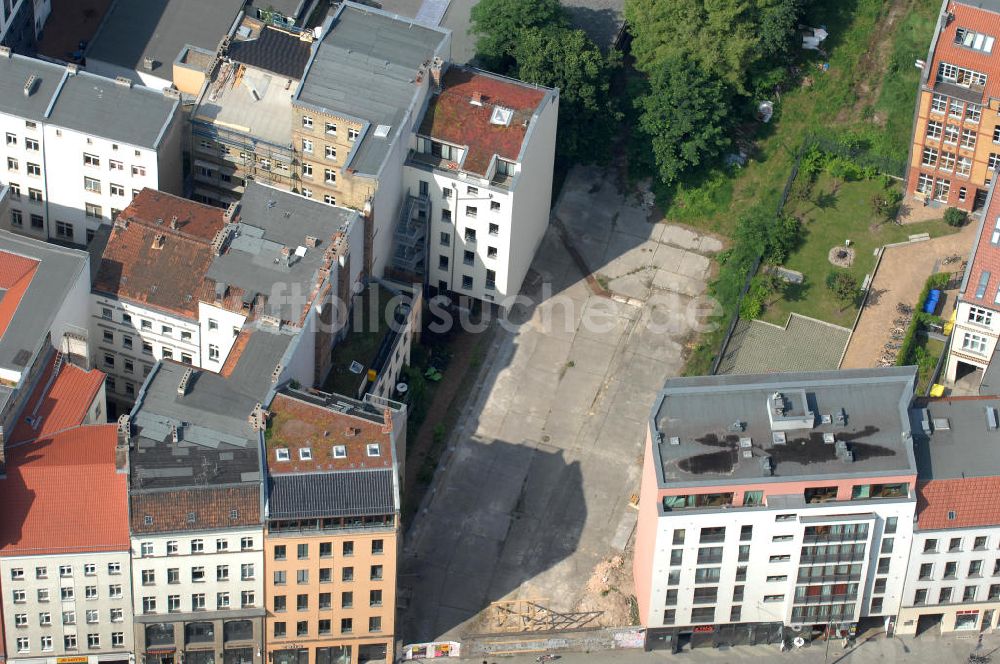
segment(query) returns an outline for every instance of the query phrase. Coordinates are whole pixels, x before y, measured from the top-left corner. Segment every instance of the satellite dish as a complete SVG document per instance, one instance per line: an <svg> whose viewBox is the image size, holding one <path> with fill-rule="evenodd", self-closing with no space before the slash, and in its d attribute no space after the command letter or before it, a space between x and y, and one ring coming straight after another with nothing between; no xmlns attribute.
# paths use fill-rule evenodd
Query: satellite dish
<svg viewBox="0 0 1000 664"><path fill-rule="evenodd" d="M350 372L356 374L360 374L364 371L364 366L360 363L356 361L352 361L349 367Z"/></svg>
<svg viewBox="0 0 1000 664"><path fill-rule="evenodd" d="M401 382L396 385L396 391L400 394L404 394L408 391L408 386L406 382Z"/></svg>

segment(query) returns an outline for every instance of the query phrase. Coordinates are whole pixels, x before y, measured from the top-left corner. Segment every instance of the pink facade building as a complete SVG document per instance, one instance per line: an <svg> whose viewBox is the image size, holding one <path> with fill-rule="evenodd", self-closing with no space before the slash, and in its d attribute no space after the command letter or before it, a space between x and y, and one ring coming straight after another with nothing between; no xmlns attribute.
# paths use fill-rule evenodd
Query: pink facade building
<svg viewBox="0 0 1000 664"><path fill-rule="evenodd" d="M675 649L702 644L775 643L809 637L823 631L850 634L860 621L890 629L901 602L916 503L916 467L910 421L915 376L913 368L884 369L671 379L654 405L647 436L641 491L634 571L641 623L647 628L647 647Z"/></svg>

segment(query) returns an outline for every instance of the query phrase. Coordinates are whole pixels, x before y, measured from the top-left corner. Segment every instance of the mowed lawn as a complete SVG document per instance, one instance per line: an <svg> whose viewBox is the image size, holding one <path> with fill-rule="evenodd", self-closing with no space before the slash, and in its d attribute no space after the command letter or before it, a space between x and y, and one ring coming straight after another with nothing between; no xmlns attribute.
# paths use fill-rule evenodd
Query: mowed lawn
<svg viewBox="0 0 1000 664"><path fill-rule="evenodd" d="M831 248L845 246L846 240L850 240L855 253L854 261L849 270L861 285L876 263L875 249L884 245L904 241L912 234L927 233L934 237L958 231L940 220L902 226L892 223L876 223L871 201L874 195L885 190L880 178L840 183L824 172L817 179L808 200L797 197L794 188L784 212L798 218L803 226L803 242L785 263L784 267L804 273L803 284L786 284L782 297L768 303L761 319L783 325L792 311L797 313L847 327L851 326L857 314L856 303L845 304L835 298L826 285L827 274L835 270L845 270L830 264L828 255Z"/></svg>

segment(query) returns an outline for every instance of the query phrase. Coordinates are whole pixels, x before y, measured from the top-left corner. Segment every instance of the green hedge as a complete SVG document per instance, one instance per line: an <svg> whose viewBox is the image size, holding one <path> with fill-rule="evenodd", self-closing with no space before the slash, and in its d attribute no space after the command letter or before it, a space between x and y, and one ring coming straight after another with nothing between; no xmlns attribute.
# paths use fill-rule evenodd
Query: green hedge
<svg viewBox="0 0 1000 664"><path fill-rule="evenodd" d="M907 330L896 358L896 366L902 366L914 364L916 360L914 356L917 345L917 335L931 323L940 322L941 318L935 315L923 313L922 308L931 290L936 288L943 289L952 277L951 273L942 272L931 275L925 283L916 303L914 313Z"/></svg>

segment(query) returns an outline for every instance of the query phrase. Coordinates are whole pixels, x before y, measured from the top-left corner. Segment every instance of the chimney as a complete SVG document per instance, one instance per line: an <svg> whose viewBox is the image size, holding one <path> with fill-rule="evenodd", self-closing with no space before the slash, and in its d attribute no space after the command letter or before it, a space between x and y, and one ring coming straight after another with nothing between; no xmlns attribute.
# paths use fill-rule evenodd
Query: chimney
<svg viewBox="0 0 1000 664"><path fill-rule="evenodd" d="M430 69L431 81L436 90L440 90L442 85L442 78L444 62L442 58L439 57L435 57L432 62Z"/></svg>
<svg viewBox="0 0 1000 664"><path fill-rule="evenodd" d="M268 413L258 401L248 417L248 423L253 431L262 431L266 430L266 425Z"/></svg>
<svg viewBox="0 0 1000 664"><path fill-rule="evenodd" d="M483 97L481 91L473 91L470 102L472 105L479 106L483 106Z"/></svg>
<svg viewBox="0 0 1000 664"><path fill-rule="evenodd" d="M7 46L0 45L0 57L10 58L11 54L11 49Z"/></svg>
<svg viewBox="0 0 1000 664"><path fill-rule="evenodd" d="M314 236L306 236L305 241L305 245L310 248L314 248L318 247L319 243L319 238Z"/></svg>
<svg viewBox="0 0 1000 664"><path fill-rule="evenodd" d="M117 439L115 453L115 462L116 472L121 473L127 473L129 464L130 429L130 418L128 414L123 414L118 418L117 425Z"/></svg>
<svg viewBox="0 0 1000 664"><path fill-rule="evenodd" d="M147 56L143 58L143 66L145 70L150 71L154 69L156 63L152 57Z"/></svg>
<svg viewBox="0 0 1000 664"><path fill-rule="evenodd" d="M172 230L177 230L178 228L178 218L176 215L171 218L170 226Z"/></svg>
<svg viewBox="0 0 1000 664"><path fill-rule="evenodd" d="M392 432L393 428L392 412L388 407L383 410L383 425L380 432L388 434Z"/></svg>
<svg viewBox="0 0 1000 664"><path fill-rule="evenodd" d="M179 441L179 437L178 426L175 424L171 424L171 440L172 444L177 445Z"/></svg>
<svg viewBox="0 0 1000 664"><path fill-rule="evenodd" d="M239 207L239 202L232 202L227 208L223 216L224 222L228 224L231 222L237 211Z"/></svg>
<svg viewBox="0 0 1000 664"><path fill-rule="evenodd" d="M163 234L159 232L154 238L151 249L162 249L164 245L165 238Z"/></svg>
<svg viewBox="0 0 1000 664"><path fill-rule="evenodd" d="M33 93L35 88L38 81L38 78L36 74L33 73L26 77L23 88L23 92L25 97L30 97Z"/></svg>
<svg viewBox="0 0 1000 664"><path fill-rule="evenodd" d="M69 75L74 75L78 73L79 69L78 64L74 63L68 63L66 66L66 70Z"/></svg>
<svg viewBox="0 0 1000 664"><path fill-rule="evenodd" d="M116 84L123 87L127 88L131 88L133 83L131 79L127 77L119 76L115 78Z"/></svg>
<svg viewBox="0 0 1000 664"><path fill-rule="evenodd" d="M177 392L178 396L185 396L188 392L188 385L193 375L193 369L188 368L183 373L177 387Z"/></svg>

